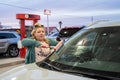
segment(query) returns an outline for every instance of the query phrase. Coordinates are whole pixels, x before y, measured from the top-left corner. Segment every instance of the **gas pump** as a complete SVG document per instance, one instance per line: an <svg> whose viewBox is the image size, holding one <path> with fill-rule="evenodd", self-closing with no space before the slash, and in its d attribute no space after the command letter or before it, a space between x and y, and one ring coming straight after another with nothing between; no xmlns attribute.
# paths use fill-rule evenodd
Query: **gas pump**
<svg viewBox="0 0 120 80"><path fill-rule="evenodd" d="M40 16L39 15L31 14L16 14L16 19L19 19L20 20L20 24L21 36L21 40L26 37L26 33L25 20L32 20L33 22L33 26L39 19L40 21ZM20 51L20 56L21 58L25 58L26 52L26 48L21 48Z"/></svg>

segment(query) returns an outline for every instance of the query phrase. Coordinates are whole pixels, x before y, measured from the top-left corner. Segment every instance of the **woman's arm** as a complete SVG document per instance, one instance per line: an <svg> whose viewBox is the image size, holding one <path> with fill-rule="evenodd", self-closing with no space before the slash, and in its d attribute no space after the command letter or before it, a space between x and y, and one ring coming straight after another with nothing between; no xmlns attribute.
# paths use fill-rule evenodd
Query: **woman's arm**
<svg viewBox="0 0 120 80"><path fill-rule="evenodd" d="M63 45L64 41L62 40L58 42L58 43L54 48L55 52L56 51Z"/></svg>
<svg viewBox="0 0 120 80"><path fill-rule="evenodd" d="M39 47L41 44L37 41L31 38L24 38L22 41L22 45L26 47L33 46Z"/></svg>

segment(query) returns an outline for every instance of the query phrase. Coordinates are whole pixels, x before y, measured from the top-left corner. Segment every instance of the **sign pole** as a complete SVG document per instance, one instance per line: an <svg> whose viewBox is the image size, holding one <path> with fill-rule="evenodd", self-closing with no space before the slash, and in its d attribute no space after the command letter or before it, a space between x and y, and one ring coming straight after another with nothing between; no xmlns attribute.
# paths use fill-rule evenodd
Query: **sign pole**
<svg viewBox="0 0 120 80"><path fill-rule="evenodd" d="M47 15L47 34L48 36L50 31L49 30L49 15L51 15L51 10L44 9L44 15Z"/></svg>
<svg viewBox="0 0 120 80"><path fill-rule="evenodd" d="M47 32L49 36L49 15L47 15Z"/></svg>

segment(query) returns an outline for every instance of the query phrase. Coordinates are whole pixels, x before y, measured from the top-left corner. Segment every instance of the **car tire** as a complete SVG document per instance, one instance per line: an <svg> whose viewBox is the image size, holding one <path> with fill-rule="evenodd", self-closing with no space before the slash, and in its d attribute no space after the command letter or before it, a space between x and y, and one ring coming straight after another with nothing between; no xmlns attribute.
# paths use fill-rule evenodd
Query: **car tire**
<svg viewBox="0 0 120 80"><path fill-rule="evenodd" d="M19 54L19 50L16 45L12 45L8 47L7 53L12 57L17 57Z"/></svg>

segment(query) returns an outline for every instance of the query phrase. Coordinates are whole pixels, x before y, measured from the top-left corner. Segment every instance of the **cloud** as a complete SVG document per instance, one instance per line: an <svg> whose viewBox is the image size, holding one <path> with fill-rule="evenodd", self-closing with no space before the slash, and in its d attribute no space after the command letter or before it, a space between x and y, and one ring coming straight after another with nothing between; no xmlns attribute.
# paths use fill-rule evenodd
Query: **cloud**
<svg viewBox="0 0 120 80"><path fill-rule="evenodd" d="M89 23L91 19L91 15L92 16L97 20L98 19L115 19L120 18L119 13L120 15L120 4L119 6L120 0L87 0L54 0L33 0L35 1L31 0L0 0L0 10L1 14L0 15L0 19L3 24L14 25L19 25L18 20L16 18L16 14L19 13L24 13L37 14L41 16L41 18L40 22L43 22L41 23L46 24L46 15L44 15L44 9L48 9L51 10L51 15L49 16L50 24L51 25L58 25L59 20L60 21L62 21L65 23L62 25L77 25ZM3 3L5 4L2 4Z"/></svg>
<svg viewBox="0 0 120 80"><path fill-rule="evenodd" d="M92 16L96 16L109 15L120 14L120 9L118 10L109 10L105 11L107 10L103 10L99 11L101 10L97 11L98 10L93 11L89 10L91 11L80 11L76 12L78 11L74 12L68 12L63 15L66 15L71 16L84 17Z"/></svg>

